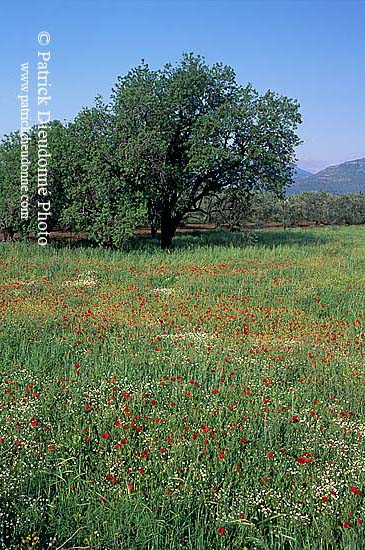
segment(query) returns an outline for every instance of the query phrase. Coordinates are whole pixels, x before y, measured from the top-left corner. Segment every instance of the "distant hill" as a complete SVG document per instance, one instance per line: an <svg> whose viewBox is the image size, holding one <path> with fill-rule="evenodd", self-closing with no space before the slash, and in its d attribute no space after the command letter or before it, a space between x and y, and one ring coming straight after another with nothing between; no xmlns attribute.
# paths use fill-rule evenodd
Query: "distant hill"
<svg viewBox="0 0 365 550"><path fill-rule="evenodd" d="M305 177L309 176L313 176L313 174L312 173L302 169L300 167L296 167L294 171L294 177L297 178Z"/></svg>
<svg viewBox="0 0 365 550"><path fill-rule="evenodd" d="M355 160L346 162L335 166L331 166L321 171L314 175L305 176L298 174L294 174L294 184L287 189L287 194L295 194L312 191L324 191L335 194L358 193L365 193L365 158Z"/></svg>

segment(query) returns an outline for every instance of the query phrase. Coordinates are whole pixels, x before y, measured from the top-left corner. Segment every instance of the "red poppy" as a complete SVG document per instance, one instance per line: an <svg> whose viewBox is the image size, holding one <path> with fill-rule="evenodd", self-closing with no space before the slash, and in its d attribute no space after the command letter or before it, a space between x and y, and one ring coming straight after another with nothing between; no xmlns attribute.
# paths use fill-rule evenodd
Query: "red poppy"
<svg viewBox="0 0 365 550"><path fill-rule="evenodd" d="M311 457L300 457L296 458L296 461L301 464L309 463L313 461L313 458Z"/></svg>
<svg viewBox="0 0 365 550"><path fill-rule="evenodd" d="M108 481L110 481L114 484L118 483L118 481L114 476L110 474L111 475L108 475L104 478Z"/></svg>

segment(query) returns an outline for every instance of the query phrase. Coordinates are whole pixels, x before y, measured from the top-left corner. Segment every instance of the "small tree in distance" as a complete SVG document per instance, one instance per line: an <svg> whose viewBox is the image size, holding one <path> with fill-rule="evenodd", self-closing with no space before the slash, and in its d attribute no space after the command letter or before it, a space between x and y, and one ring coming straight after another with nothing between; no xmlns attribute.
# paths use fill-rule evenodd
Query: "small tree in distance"
<svg viewBox="0 0 365 550"><path fill-rule="evenodd" d="M300 142L295 130L301 121L298 102L269 91L260 96L250 84L244 87L238 84L233 69L220 63L209 67L200 55L183 54L181 61L175 66L168 64L160 70L152 70L143 62L117 81L112 93L111 110L113 118L113 147L118 165L128 186L143 195L146 201L151 225L161 227L161 245L163 249L169 248L178 225L186 215L200 209L204 198L218 194L224 189L249 191L258 190L270 190L280 194L291 181L295 159L293 150Z"/></svg>

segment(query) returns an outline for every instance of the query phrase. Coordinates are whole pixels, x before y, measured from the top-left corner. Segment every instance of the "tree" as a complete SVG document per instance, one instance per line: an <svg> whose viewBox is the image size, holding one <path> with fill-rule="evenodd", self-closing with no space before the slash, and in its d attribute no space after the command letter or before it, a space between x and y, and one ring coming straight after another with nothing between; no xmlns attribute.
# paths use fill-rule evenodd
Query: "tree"
<svg viewBox="0 0 365 550"><path fill-rule="evenodd" d="M124 77L119 78L113 90L111 106L114 120L113 149L117 156L118 164L130 188L140 191L145 198L151 224L161 226L161 248L169 248L179 222L188 214L200 209L203 199L220 193L224 189L252 191L266 189L280 193L291 181L294 163L294 149L300 142L295 132L301 119L297 102L269 91L261 96L249 85L243 87L238 84L233 69L220 63L208 67L203 57L185 53L177 65L166 64L161 70L152 70L143 62Z"/></svg>
<svg viewBox="0 0 365 550"><path fill-rule="evenodd" d="M14 236L15 232L21 230L23 224L21 220L21 202L20 175L20 159L21 145L19 132L14 132L5 135L0 144L0 229L3 231L5 240ZM26 210L28 204L23 206Z"/></svg>
<svg viewBox="0 0 365 550"><path fill-rule="evenodd" d="M50 155L47 159L47 187L48 193L47 197L39 195L37 185L38 161L38 137L37 126L30 128L27 140L22 141L19 131L13 132L3 138L0 144L0 226L6 236L12 237L15 232L19 232L24 236L30 233L37 232L38 220L38 202L50 200L51 206L50 215L47 220L48 230L59 221L59 216L64 202L63 187L63 181L65 174L65 154L66 130L62 123L56 120L47 124L47 142ZM21 163L28 166L28 176L23 191L21 187ZM23 156L23 163L21 153L22 147L27 149L27 156ZM27 215L22 215L22 205Z"/></svg>
<svg viewBox="0 0 365 550"><path fill-rule="evenodd" d="M64 182L66 206L62 213L61 220L66 228L76 231L87 231L90 237L101 246L120 247L131 234L136 225L145 219L145 208L143 198L139 192L128 187L122 170L118 163L113 141L113 118L107 105L98 97L93 108L84 108L67 128L67 164Z"/></svg>

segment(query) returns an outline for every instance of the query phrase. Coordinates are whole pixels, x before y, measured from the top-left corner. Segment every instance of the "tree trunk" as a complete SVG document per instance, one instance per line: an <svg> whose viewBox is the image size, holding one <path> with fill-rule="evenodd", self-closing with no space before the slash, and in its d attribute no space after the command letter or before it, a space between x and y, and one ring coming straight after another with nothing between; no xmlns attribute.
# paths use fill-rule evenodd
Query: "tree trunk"
<svg viewBox="0 0 365 550"><path fill-rule="evenodd" d="M154 238L157 236L157 226L156 226L153 224L152 223L150 229L151 237Z"/></svg>
<svg viewBox="0 0 365 550"><path fill-rule="evenodd" d="M161 249L168 250L170 247L177 228L179 222L176 218L172 218L169 212L162 212L161 217Z"/></svg>

